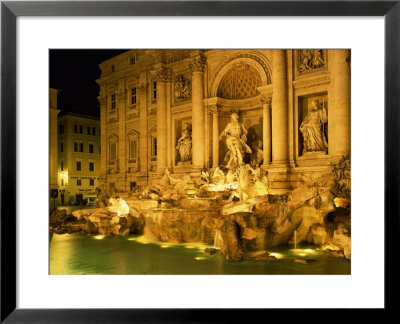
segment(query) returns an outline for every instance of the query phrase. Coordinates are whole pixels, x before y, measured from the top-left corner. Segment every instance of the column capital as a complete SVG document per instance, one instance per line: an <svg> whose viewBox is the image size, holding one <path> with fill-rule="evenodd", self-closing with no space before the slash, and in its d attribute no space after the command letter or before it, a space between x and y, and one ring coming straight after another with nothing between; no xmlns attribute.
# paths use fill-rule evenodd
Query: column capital
<svg viewBox="0 0 400 324"><path fill-rule="evenodd" d="M264 95L261 95L260 100L263 105L268 105L266 106L270 107L272 103L272 98L268 96Z"/></svg>
<svg viewBox="0 0 400 324"><path fill-rule="evenodd" d="M172 77L172 73L171 72L168 68L164 67L161 68L157 70L153 71L152 72L152 80L158 82L171 82Z"/></svg>
<svg viewBox="0 0 400 324"><path fill-rule="evenodd" d="M207 107L207 110L208 114L213 115L218 115L220 111L220 105L214 104L216 105L211 105Z"/></svg>
<svg viewBox="0 0 400 324"><path fill-rule="evenodd" d="M189 66L192 72L204 72L204 71L206 67L206 59L203 55L199 55L195 57L193 57L193 58L189 64Z"/></svg>

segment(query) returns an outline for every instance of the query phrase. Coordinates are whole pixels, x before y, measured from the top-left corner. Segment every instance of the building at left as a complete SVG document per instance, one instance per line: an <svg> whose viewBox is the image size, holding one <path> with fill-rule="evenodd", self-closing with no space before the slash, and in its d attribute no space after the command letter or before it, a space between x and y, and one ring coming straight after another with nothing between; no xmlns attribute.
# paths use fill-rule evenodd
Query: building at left
<svg viewBox="0 0 400 324"><path fill-rule="evenodd" d="M60 111L58 108L57 101L58 94L60 91L56 89L50 88L49 91L49 190L50 188L49 197L49 209L51 213L55 209L57 204L58 188L57 170L58 154L57 146L58 142L57 135L58 135L57 128L57 117Z"/></svg>
<svg viewBox="0 0 400 324"><path fill-rule="evenodd" d="M58 123L58 205L65 205L82 204L92 199L96 196L96 189L98 186L98 179L100 172L100 156L101 152L100 141L100 126L98 117L84 115L73 113L68 113L59 115Z"/></svg>

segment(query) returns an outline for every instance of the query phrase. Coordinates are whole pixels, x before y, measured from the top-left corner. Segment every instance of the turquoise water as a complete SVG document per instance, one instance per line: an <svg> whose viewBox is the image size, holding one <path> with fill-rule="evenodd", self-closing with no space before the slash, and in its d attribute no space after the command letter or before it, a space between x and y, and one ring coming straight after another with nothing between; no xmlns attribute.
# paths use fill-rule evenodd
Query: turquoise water
<svg viewBox="0 0 400 324"><path fill-rule="evenodd" d="M75 274L79 275L88 274L119 274L123 275L134 274L157 274L161 275L172 274L180 275L187 274L197 275L202 274L241 274L245 275L256 274L350 274L350 261L340 258L333 257L326 253L311 246L302 246L295 250L288 246L271 248L269 252L274 254L278 258L278 262L252 261L244 261L238 262L226 261L224 255L205 255L201 251L210 245L193 243L177 244L152 242L141 236L130 236L126 237L114 236L106 237L98 235L92 236L69 234L60 235L54 234L50 242L50 274L59 274L64 275ZM317 261L307 264L294 263L293 259L314 259Z"/></svg>

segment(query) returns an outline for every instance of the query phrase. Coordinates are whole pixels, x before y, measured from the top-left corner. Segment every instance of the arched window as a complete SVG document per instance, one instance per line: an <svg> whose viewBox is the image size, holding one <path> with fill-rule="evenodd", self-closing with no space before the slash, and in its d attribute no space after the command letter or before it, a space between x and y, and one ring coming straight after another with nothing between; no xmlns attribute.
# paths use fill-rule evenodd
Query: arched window
<svg viewBox="0 0 400 324"><path fill-rule="evenodd" d="M114 134L111 134L108 138L108 144L107 153L108 165L113 166L115 166L117 162L118 158L118 136Z"/></svg>
<svg viewBox="0 0 400 324"><path fill-rule="evenodd" d="M127 135L127 140L128 164L138 164L139 158L139 139L140 135L139 132L135 131L136 130L131 130Z"/></svg>

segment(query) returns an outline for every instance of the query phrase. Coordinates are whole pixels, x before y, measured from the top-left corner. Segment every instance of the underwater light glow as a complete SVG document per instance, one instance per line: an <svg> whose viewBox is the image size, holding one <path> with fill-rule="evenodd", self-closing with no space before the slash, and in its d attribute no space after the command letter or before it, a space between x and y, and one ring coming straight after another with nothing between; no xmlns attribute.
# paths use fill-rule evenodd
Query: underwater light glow
<svg viewBox="0 0 400 324"><path fill-rule="evenodd" d="M203 257L195 257L195 260L204 260L207 258Z"/></svg>
<svg viewBox="0 0 400 324"><path fill-rule="evenodd" d="M101 240L104 239L105 236L103 235L96 235L92 237L97 240Z"/></svg>
<svg viewBox="0 0 400 324"><path fill-rule="evenodd" d="M151 243L151 240L144 238L146 237L141 236L140 237L136 237L128 238L129 241L134 241L138 243L144 244L148 244Z"/></svg>
<svg viewBox="0 0 400 324"><path fill-rule="evenodd" d="M282 259L286 256L283 255L285 254L274 252L269 254L272 256L274 256L278 259Z"/></svg>

